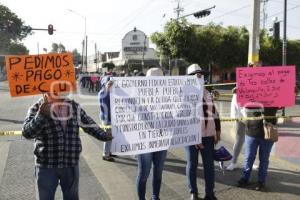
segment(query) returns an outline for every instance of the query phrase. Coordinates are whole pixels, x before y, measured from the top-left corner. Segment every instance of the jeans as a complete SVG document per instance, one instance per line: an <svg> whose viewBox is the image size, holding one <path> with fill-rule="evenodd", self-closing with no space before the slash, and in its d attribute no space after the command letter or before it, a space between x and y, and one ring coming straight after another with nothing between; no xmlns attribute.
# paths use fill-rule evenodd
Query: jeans
<svg viewBox="0 0 300 200"><path fill-rule="evenodd" d="M236 125L236 140L233 148L233 152L232 163L237 163L237 160L240 153L245 140L245 124L242 122L237 122Z"/></svg>
<svg viewBox="0 0 300 200"><path fill-rule="evenodd" d="M186 146L185 149L187 161L186 172L188 182L188 186L190 190L190 193L198 194L197 181L197 171L199 152L200 151L202 157L202 161L204 170L205 188L206 197L207 196L213 196L214 194L214 182L215 178L214 165L214 137L203 137L202 140L202 144L204 145L204 149L200 150L196 149L195 145L190 146Z"/></svg>
<svg viewBox="0 0 300 200"><path fill-rule="evenodd" d="M112 141L106 141L108 142L104 142L103 147L103 156L109 156L111 151L111 149Z"/></svg>
<svg viewBox="0 0 300 200"><path fill-rule="evenodd" d="M148 177L149 176L152 164L153 162L153 171L152 190L153 188L152 200L159 200L159 196L162 179L162 175L164 164L165 159L167 154L166 150L162 151L161 151L143 154L138 155L138 173L136 183L137 191L139 199L140 200L145 200L146 188L146 184Z"/></svg>
<svg viewBox="0 0 300 200"><path fill-rule="evenodd" d="M36 173L35 171L36 181L36 199L41 200L54 200L57 186L60 184L62 191L63 200L77 200L79 199L79 195L78 191L79 187L79 168L80 167L76 166L75 167L63 168L44 168L36 167Z"/></svg>
<svg viewBox="0 0 300 200"><path fill-rule="evenodd" d="M253 164L254 163L258 147L259 147L259 160L258 181L264 183L266 179L269 162L269 158L270 154L273 144L273 142L266 140L263 138L257 138L246 135L245 138L245 159L243 171L242 175L242 179L243 179L248 182L250 178L251 173Z"/></svg>

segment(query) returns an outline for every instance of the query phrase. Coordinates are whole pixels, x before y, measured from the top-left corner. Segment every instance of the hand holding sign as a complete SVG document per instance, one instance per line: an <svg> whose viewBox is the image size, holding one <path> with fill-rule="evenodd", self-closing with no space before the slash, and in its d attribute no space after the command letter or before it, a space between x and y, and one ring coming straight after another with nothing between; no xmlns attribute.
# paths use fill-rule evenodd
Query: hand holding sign
<svg viewBox="0 0 300 200"><path fill-rule="evenodd" d="M48 98L45 93L44 95L43 93L43 101L40 107L38 112L43 115L47 117L49 117L51 113L50 112L51 106L49 102L48 103Z"/></svg>
<svg viewBox="0 0 300 200"><path fill-rule="evenodd" d="M113 138L111 129L107 129L106 131L105 140L103 141L111 141Z"/></svg>

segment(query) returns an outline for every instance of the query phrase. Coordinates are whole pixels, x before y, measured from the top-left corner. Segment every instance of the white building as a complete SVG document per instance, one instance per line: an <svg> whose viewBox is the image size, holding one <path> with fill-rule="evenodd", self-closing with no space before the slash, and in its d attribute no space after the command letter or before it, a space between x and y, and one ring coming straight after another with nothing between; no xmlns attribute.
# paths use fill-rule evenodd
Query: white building
<svg viewBox="0 0 300 200"><path fill-rule="evenodd" d="M98 64L100 71L104 72L108 69L101 69L102 63L114 63L115 66L119 66L126 70L130 67L131 68L143 69L142 68L143 65L145 70L150 67L159 67L159 59L154 49L149 47L149 39L144 32L140 31L135 28L129 32L123 37L121 47L122 45L121 52L106 52L102 54L98 60L99 62ZM98 68L94 62L96 55L90 55L88 61L88 71L90 72L94 71Z"/></svg>

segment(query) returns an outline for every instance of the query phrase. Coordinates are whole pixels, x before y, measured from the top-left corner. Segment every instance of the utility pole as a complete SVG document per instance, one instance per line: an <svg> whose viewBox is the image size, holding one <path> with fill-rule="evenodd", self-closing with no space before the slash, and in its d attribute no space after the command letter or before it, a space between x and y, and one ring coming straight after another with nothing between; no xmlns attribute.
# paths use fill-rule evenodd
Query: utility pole
<svg viewBox="0 0 300 200"><path fill-rule="evenodd" d="M82 43L82 52L81 57L82 55L81 64L81 71L83 71L84 61L84 54L85 44L85 40L83 40Z"/></svg>
<svg viewBox="0 0 300 200"><path fill-rule="evenodd" d="M178 24L178 22L180 17L180 13L184 11L184 8L180 6L180 0L177 0L177 8L174 9L174 11L175 11L177 15L176 20ZM176 56L175 61L174 67L177 68L177 63L178 59ZM170 73L171 76L171 62L169 67Z"/></svg>
<svg viewBox="0 0 300 200"><path fill-rule="evenodd" d="M284 10L283 27L283 38L282 55L282 66L286 66L287 62L287 39L286 37L287 29L286 25L287 27L287 0L284 0ZM282 114L282 116L285 116L285 109L284 107Z"/></svg>
<svg viewBox="0 0 300 200"><path fill-rule="evenodd" d="M142 57L142 70L141 70L143 73L145 65L144 62L144 58L146 45L146 41L147 37L145 33L144 38L143 50Z"/></svg>
<svg viewBox="0 0 300 200"><path fill-rule="evenodd" d="M96 71L98 71L98 59L97 48L97 44L95 41L95 61L94 59L96 67Z"/></svg>
<svg viewBox="0 0 300 200"><path fill-rule="evenodd" d="M252 22L250 29L249 46L248 59L248 63L253 63L255 67L255 65L259 62L259 43L260 25L260 0L252 0L253 4L252 5L252 18L251 22Z"/></svg>
<svg viewBox="0 0 300 200"><path fill-rule="evenodd" d="M87 67L88 61L87 53L88 45L88 37L86 34L85 43L86 47L85 45L86 49L85 47L85 58L86 56L85 60L86 72L88 71L88 65Z"/></svg>
<svg viewBox="0 0 300 200"><path fill-rule="evenodd" d="M267 28L266 27L266 23L268 15L267 14L266 9L267 5L266 7L268 0L262 0L263 5L262 12L263 17L262 15L263 19L263 29Z"/></svg>
<svg viewBox="0 0 300 200"><path fill-rule="evenodd" d="M282 64L284 67L287 63L286 56L287 58L287 40L286 36L287 30L287 0L284 0L284 10L283 27L283 41L282 58Z"/></svg>

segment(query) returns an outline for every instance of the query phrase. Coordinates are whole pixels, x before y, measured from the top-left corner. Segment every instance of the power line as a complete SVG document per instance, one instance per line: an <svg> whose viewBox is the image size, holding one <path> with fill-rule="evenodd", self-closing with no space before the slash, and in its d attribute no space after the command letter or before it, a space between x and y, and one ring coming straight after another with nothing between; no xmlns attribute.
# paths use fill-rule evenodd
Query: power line
<svg viewBox="0 0 300 200"><path fill-rule="evenodd" d="M229 15L236 12L246 8L250 7L250 4L243 6L239 8L231 10L231 11L226 12L221 15L218 16L211 19L211 21L218 18L228 15Z"/></svg>
<svg viewBox="0 0 300 200"><path fill-rule="evenodd" d="M124 29L130 24L134 21L136 20L137 16L145 12L146 9L150 7L148 6L153 3L155 0L149 0L145 6L144 5L145 9L140 9L140 12L137 12L134 16L133 14L133 18L126 24L120 29L120 28L116 30L120 30L117 32L119 32ZM113 36L108 39L109 40L110 40L116 37L117 36Z"/></svg>
<svg viewBox="0 0 300 200"><path fill-rule="evenodd" d="M293 10L300 7L300 3L299 5L297 5L291 8L287 9L287 11ZM280 12L276 13L275 13L269 16L270 17L276 16L283 13L283 11Z"/></svg>
<svg viewBox="0 0 300 200"><path fill-rule="evenodd" d="M269 1L280 4L283 4L283 1L273 0L269 0ZM288 3L286 4L293 5L298 5L293 3Z"/></svg>
<svg viewBox="0 0 300 200"><path fill-rule="evenodd" d="M115 30L117 31L110 31L113 32L119 32L118 30L123 30L125 28L131 23L136 20L137 16L138 16L143 13L146 12L144 11L150 7L150 5L156 0L150 0L143 5L143 6L136 10L140 12L136 12L133 16L132 14L131 16L132 19L130 19L130 17L128 17L129 21L120 29L119 26L115 26L115 27L119 28Z"/></svg>

